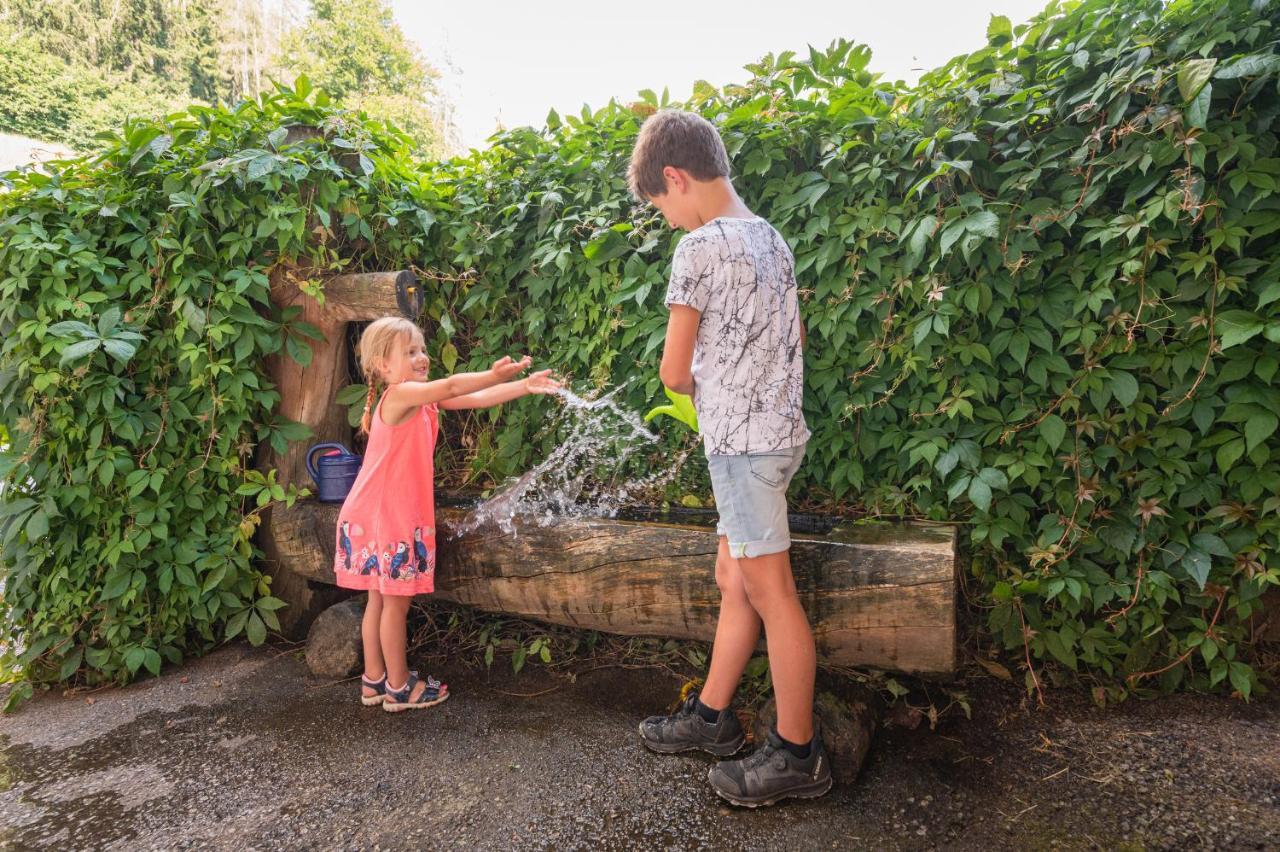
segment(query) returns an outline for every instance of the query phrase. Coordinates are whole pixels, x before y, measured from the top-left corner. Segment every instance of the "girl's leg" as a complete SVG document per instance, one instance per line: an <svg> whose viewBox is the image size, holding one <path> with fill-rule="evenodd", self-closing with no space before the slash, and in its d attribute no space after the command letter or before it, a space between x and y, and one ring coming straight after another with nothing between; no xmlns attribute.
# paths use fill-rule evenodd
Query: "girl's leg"
<svg viewBox="0 0 1280 852"><path fill-rule="evenodd" d="M383 596L376 590L369 590L362 620L361 630L364 664L364 674L367 679L375 681L383 677L386 667L382 652L379 633L383 606ZM372 697L377 693L368 687L362 687L362 693L368 697Z"/></svg>
<svg viewBox="0 0 1280 852"><path fill-rule="evenodd" d="M724 709L730 705L745 667L753 654L761 632L761 618L749 601L738 560L730 556L726 537L720 536L716 566L716 580L721 592L721 603L708 674L700 695L702 703L713 709Z"/></svg>
<svg viewBox="0 0 1280 852"><path fill-rule="evenodd" d="M405 595L384 595L382 599L382 607L379 631L382 655L386 665L388 690L402 689L408 680L406 623L408 610L413 596ZM415 700L428 686L423 680L415 688L410 698Z"/></svg>

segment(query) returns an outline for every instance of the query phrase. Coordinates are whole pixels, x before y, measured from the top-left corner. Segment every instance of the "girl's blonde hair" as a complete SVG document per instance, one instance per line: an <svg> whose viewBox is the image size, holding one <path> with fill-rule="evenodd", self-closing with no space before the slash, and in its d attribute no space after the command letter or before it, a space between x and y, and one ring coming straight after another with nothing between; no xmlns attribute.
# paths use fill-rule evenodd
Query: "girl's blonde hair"
<svg viewBox="0 0 1280 852"><path fill-rule="evenodd" d="M368 392L360 426L362 433L367 435L370 430L372 413L377 397L376 385L383 380L379 372L379 363L389 359L394 349L405 337L422 336L422 331L410 320L395 316L387 316L372 322L361 335L358 346L358 351L360 366L368 385Z"/></svg>

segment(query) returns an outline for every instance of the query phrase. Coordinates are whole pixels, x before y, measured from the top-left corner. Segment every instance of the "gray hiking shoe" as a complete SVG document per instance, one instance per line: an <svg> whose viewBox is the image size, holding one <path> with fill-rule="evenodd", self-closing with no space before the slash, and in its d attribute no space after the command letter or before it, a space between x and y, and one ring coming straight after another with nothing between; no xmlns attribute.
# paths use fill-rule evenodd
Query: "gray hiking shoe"
<svg viewBox="0 0 1280 852"><path fill-rule="evenodd" d="M740 750L745 741L745 736L738 718L730 709L722 710L719 719L713 723L706 722L696 711L697 696L691 694L675 714L667 716L655 716L645 719L639 726L640 737L647 748L658 753L670 754L699 749L720 757L726 757L734 754Z"/></svg>
<svg viewBox="0 0 1280 852"><path fill-rule="evenodd" d="M772 805L784 798L816 798L828 792L832 785L829 760L820 736L815 732L812 749L808 758L797 758L786 749L776 733L771 731L764 742L754 753L741 760L721 762L711 768L708 774L708 781L719 796L735 805L753 807Z"/></svg>

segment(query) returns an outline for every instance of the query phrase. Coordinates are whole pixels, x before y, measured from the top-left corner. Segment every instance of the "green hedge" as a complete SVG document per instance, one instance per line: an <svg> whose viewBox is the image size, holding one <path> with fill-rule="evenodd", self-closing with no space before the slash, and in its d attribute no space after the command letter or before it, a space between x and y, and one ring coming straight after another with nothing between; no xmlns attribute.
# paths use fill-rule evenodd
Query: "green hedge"
<svg viewBox="0 0 1280 852"><path fill-rule="evenodd" d="M1028 686L1076 669L1114 697L1147 689L1257 689L1247 625L1277 573L1280 478L1275 342L1280 341L1277 175L1277 7L1259 0L1185 2L1097 0L1053 7L1024 27L993 17L987 45L902 90L869 74L866 50L840 41L825 51L765 58L743 86L699 86L689 104L721 126L744 198L793 244L809 336L806 408L814 436L800 486L824 507L964 521L972 561L966 583L994 638L1026 672ZM655 368L666 316L659 304L676 235L625 194L624 165L640 121L661 102L657 96L502 134L490 149L442 164L413 162L396 132L332 114L303 88L235 111L197 110L170 128L137 126L104 160L50 181L23 176L3 202L0 291L5 407L41 424L42 443L10 468L9 506L32 499L2 539L11 619L31 637L52 622L63 632L22 665L50 676L125 677L140 648L170 651L212 641L256 599L239 489L253 440L290 437L288 424L266 425L273 400L256 359L281 345L303 360L306 329L286 318L241 333L264 299L265 269L278 262L382 268L411 263L433 276L427 323L436 357L448 370L520 347L587 384L630 382L625 402L640 410L659 395ZM127 553L128 587L99 556L137 532L118 507L134 488L156 504L187 500L180 475L142 482L165 399L178 393L191 417L181 435L160 439L170 469L195 470L205 515L179 618L170 607L178 584L160 585L174 554ZM497 477L524 469L547 450L541 402L453 425L452 474ZM101 316L121 304L144 339L128 364L93 353L87 370L55 367L70 342L49 331L55 322ZM276 150L267 136L275 123L344 122L335 151L310 143ZM76 579L77 604L49 579L55 565ZM193 523L190 510L170 516L158 542ZM82 646L108 650L114 667L74 656ZM212 466L204 463L211 421L219 424ZM692 463L680 485L702 481ZM211 565L228 565L208 589Z"/></svg>

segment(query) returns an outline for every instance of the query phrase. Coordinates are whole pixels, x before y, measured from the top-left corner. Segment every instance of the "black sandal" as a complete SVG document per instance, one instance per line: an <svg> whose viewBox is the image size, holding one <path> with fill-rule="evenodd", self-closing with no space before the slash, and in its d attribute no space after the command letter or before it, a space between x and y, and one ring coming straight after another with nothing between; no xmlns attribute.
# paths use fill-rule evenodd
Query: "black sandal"
<svg viewBox="0 0 1280 852"><path fill-rule="evenodd" d="M426 687L417 698L412 698L413 692L420 679L415 672L411 672L404 686L399 689L391 689L388 683L385 692L385 698L382 703L383 709L388 712L398 712L411 709L420 709L440 704L449 697L448 687L429 675L425 681Z"/></svg>

